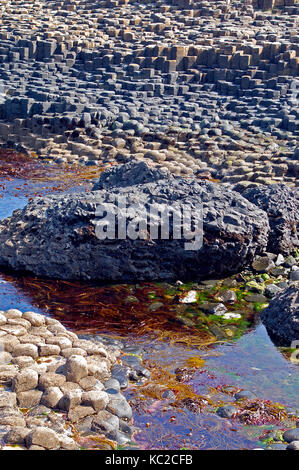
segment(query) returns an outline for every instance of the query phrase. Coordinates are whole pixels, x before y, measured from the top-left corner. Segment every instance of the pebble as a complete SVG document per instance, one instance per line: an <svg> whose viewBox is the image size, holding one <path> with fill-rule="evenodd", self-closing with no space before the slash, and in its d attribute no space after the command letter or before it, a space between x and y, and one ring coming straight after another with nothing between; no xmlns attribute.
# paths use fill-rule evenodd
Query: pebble
<svg viewBox="0 0 299 470"><path fill-rule="evenodd" d="M104 385L107 391L108 390L112 389L117 391L118 393L120 390L120 384L118 380L114 379L108 379L104 384Z"/></svg>
<svg viewBox="0 0 299 470"><path fill-rule="evenodd" d="M272 450L280 451L282 450L286 450L287 448L287 446L285 444L281 443L275 443L271 444L268 448L267 446L267 449Z"/></svg>
<svg viewBox="0 0 299 470"><path fill-rule="evenodd" d="M162 164L176 173L199 174L207 169L214 176L242 188L251 185L276 182L283 178L294 184L298 171L297 148L298 125L291 100L293 81L298 74L294 39L290 32L295 31L298 6L291 0L282 5L272 15L267 0L230 3L229 7L215 2L188 5L189 15L184 15L186 4L156 5L154 10L138 7L134 3L97 5L81 0L71 4L56 5L43 0L37 5L29 1L19 4L18 0L13 0L2 8L2 42L0 78L7 93L1 97L0 111L6 122L0 129L0 138L29 152L35 151L42 160L54 161L60 164L73 162L94 167L106 162L129 160L132 153L155 164ZM264 23L271 29L271 34L264 30Z"/></svg>
<svg viewBox="0 0 299 470"><path fill-rule="evenodd" d="M226 406L219 407L216 412L218 416L222 417L223 418L232 418L238 411L239 410L235 407L231 405L224 405Z"/></svg>
<svg viewBox="0 0 299 470"><path fill-rule="evenodd" d="M54 450L59 448L59 441L58 437L54 431L46 427L41 426L36 428L26 435L25 439L26 445L29 448L34 445L42 447L48 450Z"/></svg>
<svg viewBox="0 0 299 470"><path fill-rule="evenodd" d="M269 298L271 298L273 297L281 291L281 287L279 285L273 284L268 284L265 291L265 295Z"/></svg>
<svg viewBox="0 0 299 470"><path fill-rule="evenodd" d="M255 271L264 273L269 272L273 267L274 269L275 265L274 263L269 257L265 256L259 256L261 257L257 257L252 264L252 267Z"/></svg>
<svg viewBox="0 0 299 470"><path fill-rule="evenodd" d="M234 291L228 290L226 291L225 291L218 296L221 301L225 303L232 304L234 304L236 301L236 294Z"/></svg>
<svg viewBox="0 0 299 470"><path fill-rule="evenodd" d="M299 281L299 269L296 270L291 272L290 275L290 280L293 281Z"/></svg>

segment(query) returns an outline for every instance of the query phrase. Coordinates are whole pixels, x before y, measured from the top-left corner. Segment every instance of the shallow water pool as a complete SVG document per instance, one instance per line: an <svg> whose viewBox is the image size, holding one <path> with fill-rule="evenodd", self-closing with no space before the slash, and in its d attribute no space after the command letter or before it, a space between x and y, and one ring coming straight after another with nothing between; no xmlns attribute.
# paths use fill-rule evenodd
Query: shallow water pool
<svg viewBox="0 0 299 470"><path fill-rule="evenodd" d="M239 422L218 417L215 413L218 406L235 401L232 396L224 393L225 387L250 390L260 399L280 403L298 413L299 367L287 360L273 344L262 324L257 324L236 340L200 346L185 342L189 329L174 324L168 314L167 318L146 310L139 297L139 307L128 305L127 300L132 288L137 297L150 290L150 284L141 285L140 292L133 286L102 286L44 280L24 275L2 272L0 276L0 309L18 308L23 311L30 310L55 317L73 331L89 334L102 333L120 338L124 343L142 347L144 364L153 372L150 382L159 388L163 384L173 391L175 397L183 393L182 387L186 387L186 393L212 400L209 405L195 411L185 406L178 400L161 398L155 391L148 394L147 384L130 386L125 392L133 408L134 422L139 431L135 436L135 444L144 449L250 449L260 445L260 437L270 429L283 429L284 425L245 426ZM16 209L24 206L30 197L54 192L58 181L34 181L18 178L2 178L0 182L0 219L7 217ZM187 367L189 358L197 358L205 361L183 384L175 383L175 369ZM173 344L160 334L165 328L171 331L172 325L177 339ZM86 183L71 187L66 191L81 191L91 186ZM85 296L85 303L76 302L76 295ZM180 345L180 333L183 339Z"/></svg>

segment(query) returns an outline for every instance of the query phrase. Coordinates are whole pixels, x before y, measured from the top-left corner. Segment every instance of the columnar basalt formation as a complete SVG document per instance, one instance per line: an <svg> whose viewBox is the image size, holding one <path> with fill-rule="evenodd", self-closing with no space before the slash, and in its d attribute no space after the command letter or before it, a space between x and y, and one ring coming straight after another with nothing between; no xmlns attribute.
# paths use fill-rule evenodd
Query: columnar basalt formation
<svg viewBox="0 0 299 470"><path fill-rule="evenodd" d="M5 311L0 311L1 358L0 373L0 425L0 448L12 450L12 445L22 449L37 450L80 450L79 440L80 432L102 439L106 437L122 444L129 442L133 433L131 408L120 390L121 384L111 376L115 367L122 368L119 362L120 348L111 346L105 346L101 341L81 339L74 333L68 330L57 320L30 311L23 313L15 308ZM139 377L144 372L140 369Z"/></svg>
<svg viewBox="0 0 299 470"><path fill-rule="evenodd" d="M58 1L24 2L13 0L8 5L3 3L1 8L0 55L1 68L0 135L4 144L36 151L40 157L93 165L105 162L126 162L133 156L162 163L173 173L193 173L213 170L225 182L248 184L279 182L284 175L286 182L294 184L293 155L299 133L298 109L299 69L298 23L299 5L292 0L266 1L156 1ZM242 153L245 168L240 169L238 152ZM271 160L271 166L260 159L265 153Z"/></svg>

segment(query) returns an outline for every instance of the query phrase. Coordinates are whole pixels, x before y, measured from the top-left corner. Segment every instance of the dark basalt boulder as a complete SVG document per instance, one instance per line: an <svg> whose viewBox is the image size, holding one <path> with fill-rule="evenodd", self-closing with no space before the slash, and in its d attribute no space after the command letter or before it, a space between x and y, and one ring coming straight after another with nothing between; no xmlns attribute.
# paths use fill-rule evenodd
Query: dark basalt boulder
<svg viewBox="0 0 299 470"><path fill-rule="evenodd" d="M270 337L276 345L281 346L290 347L293 341L299 341L299 291L297 286L292 286L275 296L271 301L268 307L263 312L261 316L262 321L266 327L268 333Z"/></svg>
<svg viewBox="0 0 299 470"><path fill-rule="evenodd" d="M68 195L53 195L34 199L22 210L15 211L11 217L0 222L0 265L19 270L26 270L38 275L62 279L101 280L106 281L123 281L197 279L219 276L238 272L265 250L268 240L269 227L266 214L239 194L222 185L185 178L168 176L165 172L155 181L150 169L146 165L143 170L133 163L117 168L112 168L103 173L98 186L106 189L84 193ZM110 203L117 214L116 199L119 196L125 197L128 206L134 204L141 215L149 212L153 204L164 204L168 206L184 203L194 212L198 210L198 204L202 202L203 212L203 247L195 250L185 250L185 243L191 242L186 237L181 239L153 239L147 231L145 239L108 239L102 240L98 239L96 209L103 203ZM116 229L120 219L116 217ZM141 184L133 184L140 180Z"/></svg>
<svg viewBox="0 0 299 470"><path fill-rule="evenodd" d="M141 184L159 181L159 180L167 178L171 180L175 178L167 169L159 166L152 166L143 161L134 160L129 163L122 165L115 165L103 172L98 180L93 187L93 190L100 190L115 187L126 187Z"/></svg>
<svg viewBox="0 0 299 470"><path fill-rule="evenodd" d="M270 231L269 240L267 250L273 253L289 254L299 247L299 241L298 237L299 229L299 189L290 187L282 184L273 184L275 185L263 186L261 185L257 187L245 190L242 195L251 202L267 213L269 219Z"/></svg>

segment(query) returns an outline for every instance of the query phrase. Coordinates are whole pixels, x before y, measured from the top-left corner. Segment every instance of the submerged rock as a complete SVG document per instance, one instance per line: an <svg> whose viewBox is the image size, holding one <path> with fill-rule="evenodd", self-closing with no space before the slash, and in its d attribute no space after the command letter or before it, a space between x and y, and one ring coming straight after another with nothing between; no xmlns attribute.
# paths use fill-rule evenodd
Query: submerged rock
<svg viewBox="0 0 299 470"><path fill-rule="evenodd" d="M273 253L277 253L287 254L299 247L299 241L298 237L299 229L299 193L298 188L294 188L281 184L275 184L268 186L259 186L245 190L242 195L251 202L267 213L270 225L270 232L267 250Z"/></svg>
<svg viewBox="0 0 299 470"><path fill-rule="evenodd" d="M239 410L235 407L231 405L226 405L218 408L216 412L218 416L222 417L223 418L231 418L235 416L238 411Z"/></svg>
<svg viewBox="0 0 299 470"><path fill-rule="evenodd" d="M105 189L81 194L47 196L34 199L22 210L15 211L11 217L2 221L0 225L0 264L18 270L25 270L38 275L61 279L72 279L113 281L199 279L237 272L247 265L267 247L269 227L266 214L230 188L214 183L179 177L175 178L164 173L134 162L104 171L97 186ZM150 211L159 204L167 208L176 206L180 211L182 202L193 215L198 213L200 203L203 208L203 246L195 249L186 249L186 243L190 243L190 223L185 220L182 229L183 236L180 240L173 237L171 219L169 240L151 236L148 225L144 227L144 239L132 239L138 230L138 221L145 216L149 219ZM114 222L117 238L121 215L130 214L126 221L125 239L100 239L97 231L99 218L105 211L99 212L108 202L110 213L116 211L115 219L110 223L109 230L113 229ZM130 210L117 207L116 202L118 197L125 198ZM160 215L152 219L155 228L161 229ZM132 204L135 211L132 216ZM126 236L130 229L130 237Z"/></svg>
<svg viewBox="0 0 299 470"><path fill-rule="evenodd" d="M294 429L290 429L284 432L283 437L283 438L285 441L290 443L294 441L297 442L299 441L299 428L292 428Z"/></svg>
<svg viewBox="0 0 299 470"><path fill-rule="evenodd" d="M299 340L299 294L297 286L292 286L275 296L271 301L268 307L263 312L261 318L266 327L270 337L277 345L281 346L290 347L292 342L295 340Z"/></svg>

